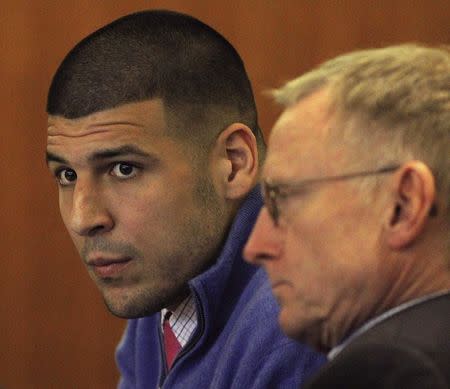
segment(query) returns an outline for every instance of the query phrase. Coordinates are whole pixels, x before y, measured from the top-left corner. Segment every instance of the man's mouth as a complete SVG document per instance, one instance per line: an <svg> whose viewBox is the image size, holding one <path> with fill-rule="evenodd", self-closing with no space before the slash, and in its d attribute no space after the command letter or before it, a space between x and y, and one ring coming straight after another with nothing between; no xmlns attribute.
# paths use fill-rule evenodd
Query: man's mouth
<svg viewBox="0 0 450 389"><path fill-rule="evenodd" d="M127 257L122 257L115 258L104 256L92 256L86 262L90 269L100 278L114 278L120 275L128 266L132 260L131 258Z"/></svg>

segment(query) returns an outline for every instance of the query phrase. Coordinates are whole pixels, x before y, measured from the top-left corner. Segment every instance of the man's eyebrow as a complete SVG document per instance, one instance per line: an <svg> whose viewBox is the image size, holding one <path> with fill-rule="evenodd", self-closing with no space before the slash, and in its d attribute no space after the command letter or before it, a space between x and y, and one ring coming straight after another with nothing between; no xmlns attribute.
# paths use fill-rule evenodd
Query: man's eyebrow
<svg viewBox="0 0 450 389"><path fill-rule="evenodd" d="M144 157L152 157L152 155L142 150L138 147L134 145L124 145L119 147L113 148L108 148L97 151L91 154L88 158L88 162L96 162L100 160L112 158L131 154ZM63 164L69 164L69 162L64 158L53 153L47 151L46 156L47 165L51 162L55 162Z"/></svg>
<svg viewBox="0 0 450 389"><path fill-rule="evenodd" d="M100 150L95 152L88 157L88 161L92 162L99 161L99 160L112 158L120 156L133 154L134 155L145 157L150 157L152 155L142 150L138 147L134 145L124 145L116 148L109 148Z"/></svg>
<svg viewBox="0 0 450 389"><path fill-rule="evenodd" d="M63 164L68 164L67 160L55 154L48 151L46 153L46 161L47 165L51 162L57 162Z"/></svg>

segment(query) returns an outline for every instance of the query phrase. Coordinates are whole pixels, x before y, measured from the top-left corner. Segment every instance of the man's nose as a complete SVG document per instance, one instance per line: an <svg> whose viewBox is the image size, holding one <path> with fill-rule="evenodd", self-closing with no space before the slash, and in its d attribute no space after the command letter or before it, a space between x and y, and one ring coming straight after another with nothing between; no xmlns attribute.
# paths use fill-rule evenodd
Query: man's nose
<svg viewBox="0 0 450 389"><path fill-rule="evenodd" d="M99 185L87 180L85 181L77 180L74 190L72 200L72 211L70 217L70 228L77 234L81 236L92 236L110 231L114 225L114 221L107 207L104 194Z"/></svg>
<svg viewBox="0 0 450 389"><path fill-rule="evenodd" d="M246 261L256 265L262 265L265 260L269 260L277 258L280 254L282 245L281 237L280 233L268 213L266 207L262 208L248 240L244 248L243 254Z"/></svg>

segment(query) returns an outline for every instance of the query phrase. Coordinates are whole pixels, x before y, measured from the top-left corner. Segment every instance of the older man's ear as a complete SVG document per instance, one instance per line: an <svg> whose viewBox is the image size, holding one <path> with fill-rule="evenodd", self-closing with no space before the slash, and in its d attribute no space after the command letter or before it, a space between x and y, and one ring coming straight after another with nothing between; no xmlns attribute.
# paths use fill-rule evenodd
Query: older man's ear
<svg viewBox="0 0 450 389"><path fill-rule="evenodd" d="M436 191L434 177L427 165L420 161L411 161L404 165L394 174L393 192L394 192L392 205L390 211L389 222L387 223L388 241L389 245L394 249L401 249L410 245L418 238L424 229L431 214L436 200Z"/></svg>

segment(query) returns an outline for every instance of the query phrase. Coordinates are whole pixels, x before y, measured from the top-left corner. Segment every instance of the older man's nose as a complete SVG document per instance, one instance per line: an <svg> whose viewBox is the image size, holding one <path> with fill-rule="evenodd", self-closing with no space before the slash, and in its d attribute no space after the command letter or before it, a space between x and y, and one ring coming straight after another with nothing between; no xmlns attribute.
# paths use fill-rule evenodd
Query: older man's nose
<svg viewBox="0 0 450 389"><path fill-rule="evenodd" d="M266 208L264 206L261 210L251 234L244 248L243 254L246 261L253 264L260 265L266 260L270 260L275 258L279 255L281 248L281 241L280 232L269 215Z"/></svg>

